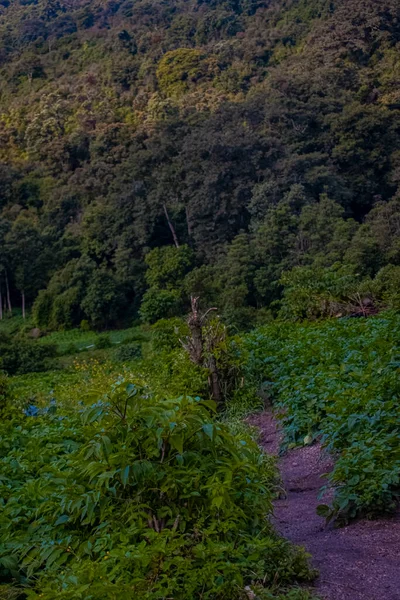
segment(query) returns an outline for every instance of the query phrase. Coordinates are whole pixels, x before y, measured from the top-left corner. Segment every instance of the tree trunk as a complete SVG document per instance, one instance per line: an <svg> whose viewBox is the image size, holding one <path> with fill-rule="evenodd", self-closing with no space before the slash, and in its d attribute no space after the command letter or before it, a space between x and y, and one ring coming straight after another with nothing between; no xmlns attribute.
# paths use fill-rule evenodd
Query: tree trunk
<svg viewBox="0 0 400 600"><path fill-rule="evenodd" d="M191 334L190 346L189 351L190 357L193 362L198 365L202 365L203 359L203 344L202 321L198 311L198 298L191 297L191 302L192 312L190 315L188 320L188 324Z"/></svg>
<svg viewBox="0 0 400 600"><path fill-rule="evenodd" d="M22 314L24 320L25 318L25 295L24 291L21 292L22 302Z"/></svg>
<svg viewBox="0 0 400 600"><path fill-rule="evenodd" d="M218 372L215 356L211 355L209 362L210 380L210 385L211 395L214 400L219 404L222 402L223 398L220 383L220 378Z"/></svg>
<svg viewBox="0 0 400 600"><path fill-rule="evenodd" d="M192 362L200 366L208 368L209 374L209 384L211 397L219 404L223 401L223 397L217 365L217 361L214 354L216 339L212 339L205 340L203 333L203 325L207 316L214 308L209 309L205 314L201 316L198 309L198 298L191 297L191 304L192 311L187 321L191 336L187 338L185 342L181 341L182 345L187 351Z"/></svg>
<svg viewBox="0 0 400 600"><path fill-rule="evenodd" d="M187 229L189 237L193 236L192 235L192 230L190 218L188 207L186 205L185 210L186 217Z"/></svg>
<svg viewBox="0 0 400 600"><path fill-rule="evenodd" d="M163 205L164 212L170 229L170 230L176 247L179 248L179 242L177 237L176 232L170 219L168 211L165 202Z"/></svg>
<svg viewBox="0 0 400 600"><path fill-rule="evenodd" d="M10 293L8 277L7 271L5 271L6 292L7 300L8 311L10 314L12 313L12 309L10 297Z"/></svg>
<svg viewBox="0 0 400 600"><path fill-rule="evenodd" d="M1 289L0 287L0 320L3 320L3 299Z"/></svg>

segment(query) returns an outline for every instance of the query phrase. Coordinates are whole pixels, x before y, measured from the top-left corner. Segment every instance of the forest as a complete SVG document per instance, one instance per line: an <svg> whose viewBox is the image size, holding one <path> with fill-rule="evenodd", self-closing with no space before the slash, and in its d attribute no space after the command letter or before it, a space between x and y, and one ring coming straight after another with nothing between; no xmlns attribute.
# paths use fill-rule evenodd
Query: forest
<svg viewBox="0 0 400 600"><path fill-rule="evenodd" d="M396 0L335 0L131 1L96 2L44 0L3 0L0 6L0 202L1 311L4 315L13 308L33 311L36 324L43 329L72 328L85 321L97 329L124 326L136 317L148 322L181 314L189 308L190 294L201 295L205 304L215 303L228 321L237 327L256 322L258 314L279 313L285 282L309 295L331 295L339 305L353 304L358 293L375 305L396 306L395 283L399 281L399 128L400 124L399 69L399 7ZM305 316L323 311L311 305L303 308Z"/></svg>
<svg viewBox="0 0 400 600"><path fill-rule="evenodd" d="M400 4L396 0L0 0L0 600L377 600L397 600L400 587L400 519L400 419ZM295 528L310 520L309 538Z"/></svg>

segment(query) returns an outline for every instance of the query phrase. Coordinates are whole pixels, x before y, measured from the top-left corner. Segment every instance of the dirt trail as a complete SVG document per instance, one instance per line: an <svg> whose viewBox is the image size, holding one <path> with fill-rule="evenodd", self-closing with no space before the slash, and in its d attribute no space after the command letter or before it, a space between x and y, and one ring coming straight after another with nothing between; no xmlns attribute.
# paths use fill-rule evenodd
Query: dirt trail
<svg viewBox="0 0 400 600"><path fill-rule="evenodd" d="M316 593L325 600L400 600L400 515L394 518L382 519L372 521L360 520L342 528L326 527L324 520L316 515L316 508L322 501L317 498L320 487L325 483L321 475L330 470L332 463L323 453L318 445L291 450L279 460L279 466L288 497L275 501L275 525L282 535L299 545L303 545L312 556L312 564L320 571L320 576L316 583ZM253 416L250 422L260 428L260 442L269 453L277 454L280 441L280 436L276 422L271 413L266 412Z"/></svg>

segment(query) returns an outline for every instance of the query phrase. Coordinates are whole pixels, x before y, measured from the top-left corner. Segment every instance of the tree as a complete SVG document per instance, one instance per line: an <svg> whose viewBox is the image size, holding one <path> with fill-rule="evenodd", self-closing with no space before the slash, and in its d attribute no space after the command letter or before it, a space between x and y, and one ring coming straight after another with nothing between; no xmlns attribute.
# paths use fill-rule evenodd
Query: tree
<svg viewBox="0 0 400 600"><path fill-rule="evenodd" d="M154 322L161 318L175 316L181 313L184 306L184 278L193 264L194 257L192 251L187 245L177 247L175 246L168 246L161 248L156 248L148 253L145 260L148 267L145 277L149 287L143 297L142 303L140 311L142 319L148 322Z"/></svg>
<svg viewBox="0 0 400 600"><path fill-rule="evenodd" d="M25 319L26 313L26 302L32 301L45 282L47 277L47 254L44 247L44 241L38 229L36 217L24 210L14 222L9 232L6 236L6 240L15 284L21 295L22 314Z"/></svg>

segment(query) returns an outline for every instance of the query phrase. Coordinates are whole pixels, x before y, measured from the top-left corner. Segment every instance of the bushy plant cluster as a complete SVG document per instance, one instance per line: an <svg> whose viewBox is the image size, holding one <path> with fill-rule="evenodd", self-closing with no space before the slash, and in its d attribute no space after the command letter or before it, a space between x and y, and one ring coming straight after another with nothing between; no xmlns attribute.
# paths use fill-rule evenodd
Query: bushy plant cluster
<svg viewBox="0 0 400 600"><path fill-rule="evenodd" d="M114 359L118 362L122 362L131 361L140 358L142 353L142 348L139 342L134 341L126 344L124 344L117 348L114 353Z"/></svg>
<svg viewBox="0 0 400 600"><path fill-rule="evenodd" d="M259 590L260 598L285 598L283 590L295 580L309 580L311 576L304 553L276 535L267 518L271 514L276 472L274 464L245 433L234 435L229 428L214 419L214 403L187 396L171 399L158 399L146 389L120 379L101 399L86 406L79 402L68 408L55 404L31 418L12 411L0 425L0 453L3 465L0 481L0 578L3 583L23 586L27 599L83 599L102 600L189 598L226 599L247 598L246 586ZM293 589L288 597L298 600L308 598L306 591Z"/></svg>
<svg viewBox="0 0 400 600"><path fill-rule="evenodd" d="M21 335L13 337L3 333L0 336L0 368L4 369L9 375L21 374L38 371L44 371L49 367L51 359L56 356L56 349L55 345L51 344L42 345L35 340L29 339Z"/></svg>
<svg viewBox="0 0 400 600"><path fill-rule="evenodd" d="M307 444L320 437L326 447L336 458L334 467L328 478L336 493L332 509L322 508L320 512L329 516L339 513L346 517L353 517L360 513L371 513L393 509L400 491L399 406L400 384L400 316L387 313L380 316L367 319L343 319L315 324L298 324L278 323L259 329L245 337L243 343L248 381L263 387L263 393L269 396L277 409L282 411L286 445Z"/></svg>

